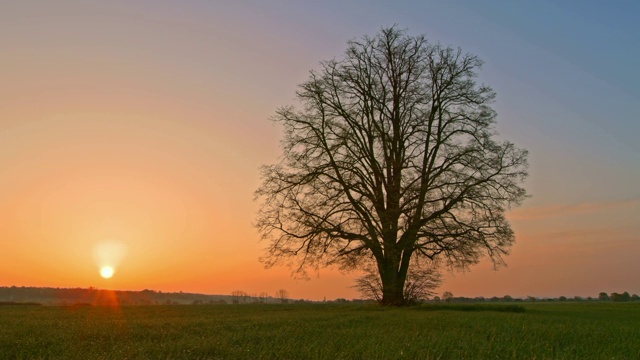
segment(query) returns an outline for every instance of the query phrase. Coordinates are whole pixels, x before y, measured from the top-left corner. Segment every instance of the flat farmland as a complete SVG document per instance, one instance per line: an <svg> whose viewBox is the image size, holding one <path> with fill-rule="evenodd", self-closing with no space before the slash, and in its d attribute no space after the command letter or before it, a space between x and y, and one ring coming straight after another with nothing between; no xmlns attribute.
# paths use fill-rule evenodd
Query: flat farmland
<svg viewBox="0 0 640 360"><path fill-rule="evenodd" d="M427 305L403 308L387 308L371 305L302 304L288 305L190 305L110 307L0 306L0 359L640 359L640 303L621 303L579 302L575 303L540 303L461 305Z"/></svg>

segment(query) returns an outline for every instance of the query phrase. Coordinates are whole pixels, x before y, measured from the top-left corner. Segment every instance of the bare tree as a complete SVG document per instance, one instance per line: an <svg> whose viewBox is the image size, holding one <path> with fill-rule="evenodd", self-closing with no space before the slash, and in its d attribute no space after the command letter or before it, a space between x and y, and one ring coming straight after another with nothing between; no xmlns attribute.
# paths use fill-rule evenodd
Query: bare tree
<svg viewBox="0 0 640 360"><path fill-rule="evenodd" d="M404 301L408 303L414 303L426 300L431 296L435 295L435 289L440 286L442 279L441 275L433 264L428 265L424 264L419 264L410 266L404 286Z"/></svg>
<svg viewBox="0 0 640 360"><path fill-rule="evenodd" d="M241 290L236 290L231 293L232 298L232 302L235 304L237 304L241 302L246 302L248 295L249 294Z"/></svg>
<svg viewBox="0 0 640 360"><path fill-rule="evenodd" d="M278 289L280 290L276 291L276 295L275 297L282 303L287 303L288 301L288 297L289 295L287 290L283 289Z"/></svg>
<svg viewBox="0 0 640 360"><path fill-rule="evenodd" d="M487 254L497 268L514 241L514 234L504 215L506 209L521 202L527 195L520 185L526 176L527 152L508 142L497 142L494 125L496 116L490 105L496 95L490 87L478 84L475 79L482 62L477 57L449 47L429 43L424 36L412 37L394 27L383 29L376 36L350 41L343 59L322 62L318 71L312 71L308 81L300 85L297 95L302 108L281 107L273 118L284 127L282 162L262 168L263 183L255 194L263 200L256 225L270 245L262 260L268 266L285 262L304 277L307 270L336 265L345 270L360 268L374 261L382 286L382 304L404 305L406 281L413 258L451 268L466 268Z"/></svg>
<svg viewBox="0 0 640 360"><path fill-rule="evenodd" d="M369 267L365 270L364 275L357 278L353 287L359 292L364 299L373 300L380 302L382 301L382 292L383 286L379 276L377 272L373 269Z"/></svg>

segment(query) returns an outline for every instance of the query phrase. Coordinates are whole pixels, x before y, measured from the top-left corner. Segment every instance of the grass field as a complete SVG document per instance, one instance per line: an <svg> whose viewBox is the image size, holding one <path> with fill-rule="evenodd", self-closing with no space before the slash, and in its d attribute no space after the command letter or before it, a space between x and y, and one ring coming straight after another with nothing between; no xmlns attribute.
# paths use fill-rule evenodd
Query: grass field
<svg viewBox="0 0 640 360"><path fill-rule="evenodd" d="M58 358L63 359L512 359L640 359L640 303L526 303L519 307L508 305L449 305L402 308L385 308L368 305L234 305L107 307L74 307L8 306L0 307L0 359Z"/></svg>

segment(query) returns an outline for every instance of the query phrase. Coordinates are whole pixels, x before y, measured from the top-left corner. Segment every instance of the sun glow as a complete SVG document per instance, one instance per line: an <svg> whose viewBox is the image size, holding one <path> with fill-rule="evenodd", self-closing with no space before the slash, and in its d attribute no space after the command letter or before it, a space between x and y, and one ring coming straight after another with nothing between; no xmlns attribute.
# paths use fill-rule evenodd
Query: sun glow
<svg viewBox="0 0 640 360"><path fill-rule="evenodd" d="M115 270L127 253L127 246L120 242L108 241L97 244L94 248L94 256L99 269L100 277L107 279L113 277Z"/></svg>
<svg viewBox="0 0 640 360"><path fill-rule="evenodd" d="M100 268L100 276L106 279L111 278L114 274L115 271L114 271L113 267L109 266L104 266Z"/></svg>

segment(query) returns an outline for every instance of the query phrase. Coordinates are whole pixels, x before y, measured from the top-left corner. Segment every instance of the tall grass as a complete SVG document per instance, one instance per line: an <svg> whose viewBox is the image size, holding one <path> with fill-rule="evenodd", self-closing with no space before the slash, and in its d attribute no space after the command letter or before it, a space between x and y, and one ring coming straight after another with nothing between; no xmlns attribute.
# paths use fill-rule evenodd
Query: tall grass
<svg viewBox="0 0 640 360"><path fill-rule="evenodd" d="M58 358L63 359L403 359L640 359L640 304L545 303L524 305L514 309L500 305L450 305L403 308L385 308L368 305L239 305L107 307L0 307L0 359Z"/></svg>

